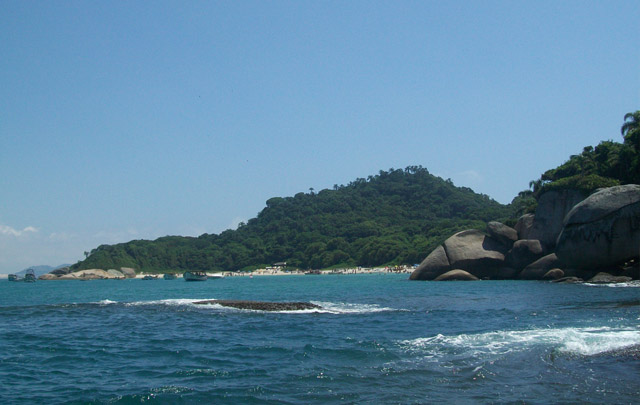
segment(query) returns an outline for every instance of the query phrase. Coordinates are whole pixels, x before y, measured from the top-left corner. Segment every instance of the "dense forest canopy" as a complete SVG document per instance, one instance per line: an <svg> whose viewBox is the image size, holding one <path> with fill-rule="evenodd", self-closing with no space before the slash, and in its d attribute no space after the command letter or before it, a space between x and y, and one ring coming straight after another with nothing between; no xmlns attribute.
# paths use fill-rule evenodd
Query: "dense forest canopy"
<svg viewBox="0 0 640 405"><path fill-rule="evenodd" d="M624 143L619 143L611 140L603 141L595 147L591 146L585 147L581 154L571 156L569 160L556 168L547 171L537 180L533 181L529 184L533 189L533 193L537 196L549 190L572 188L579 189L589 193L598 188L607 187L622 184L640 184L640 110L625 115L621 131Z"/></svg>
<svg viewBox="0 0 640 405"><path fill-rule="evenodd" d="M145 272L180 271L185 270L225 271L256 268L284 261L291 267L306 269L339 266L372 266L390 264L411 264L419 262L435 247L454 232L470 228L484 228L487 221L511 216L510 207L498 203L487 196L474 193L471 189L454 186L452 182L432 175L424 167L412 166L405 169L391 169L366 178L360 178L348 184L317 192L299 193L292 197L275 197L268 200L264 209L254 218L232 230L225 231L220 234L204 234L199 237L166 236L152 241L140 240L114 245L103 245L92 251L84 261L74 265L74 269L132 267Z"/></svg>
<svg viewBox="0 0 640 405"><path fill-rule="evenodd" d="M579 189L589 194L598 188L631 183L640 184L640 110L625 115L621 131L624 142L604 141L595 147L585 147L581 154L571 156L568 161L543 173L539 179L530 183L531 190L520 191L509 206L499 204L485 195L476 194L469 188L454 186L452 182L432 175L425 168L418 166L381 171L376 175L357 179L351 183L318 192L299 193L292 197L275 197L268 200L264 209L253 219L221 234L204 234L198 237L167 236L152 241L140 240L114 245L102 245L90 252L85 260L74 265L73 269L132 267L145 272L181 271L186 270L221 271L259 268L278 262L287 262L289 267L306 269L345 266L370 266L418 263L439 244L455 232L468 228L484 229L486 222L499 219L512 226L518 216L534 210L539 196L547 191L561 189Z"/></svg>

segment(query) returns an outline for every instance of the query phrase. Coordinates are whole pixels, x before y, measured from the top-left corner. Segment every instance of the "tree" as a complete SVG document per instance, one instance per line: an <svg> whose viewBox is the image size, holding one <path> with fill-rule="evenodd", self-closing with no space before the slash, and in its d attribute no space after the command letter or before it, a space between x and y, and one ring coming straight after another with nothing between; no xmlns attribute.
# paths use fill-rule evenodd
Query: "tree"
<svg viewBox="0 0 640 405"><path fill-rule="evenodd" d="M640 151L640 109L632 113L630 112L624 116L624 123L621 128L621 133L624 139L624 143L634 147L636 151Z"/></svg>

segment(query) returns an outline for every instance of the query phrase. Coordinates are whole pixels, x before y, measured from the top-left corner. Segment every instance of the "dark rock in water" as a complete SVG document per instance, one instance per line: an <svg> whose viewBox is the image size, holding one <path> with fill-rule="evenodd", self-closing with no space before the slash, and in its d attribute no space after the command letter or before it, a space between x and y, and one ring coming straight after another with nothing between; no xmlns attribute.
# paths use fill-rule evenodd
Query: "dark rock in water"
<svg viewBox="0 0 640 405"><path fill-rule="evenodd" d="M600 272L586 282L591 283L601 284L616 283L624 283L633 280L629 277L623 276L614 276L608 273Z"/></svg>
<svg viewBox="0 0 640 405"><path fill-rule="evenodd" d="M267 311L294 311L314 309L321 309L321 306L306 302L271 302L257 301L235 300L206 300L194 302L194 304L201 305L217 304L226 307L241 309Z"/></svg>
<svg viewBox="0 0 640 405"><path fill-rule="evenodd" d="M458 269L454 269L439 276L434 281L476 281L480 279L471 274L463 270Z"/></svg>
<svg viewBox="0 0 640 405"><path fill-rule="evenodd" d="M583 283L584 281L583 279L576 277L564 277L559 279L553 280L550 282L555 283L573 284L577 283Z"/></svg>
<svg viewBox="0 0 640 405"><path fill-rule="evenodd" d="M562 266L560 262L555 254L551 254L541 258L529 265L520 273L519 277L520 279L537 280L541 280L548 271L555 268L561 268Z"/></svg>
<svg viewBox="0 0 640 405"><path fill-rule="evenodd" d="M509 267L505 266L500 268L499 269L494 278L497 279L515 279L518 275L520 271L516 269Z"/></svg>
<svg viewBox="0 0 640 405"><path fill-rule="evenodd" d="M556 249L556 254L568 266L583 269L601 269L617 265L640 255L640 185L629 184L603 189L593 194L573 208L567 215L565 219L564 227L558 238Z"/></svg>
<svg viewBox="0 0 640 405"><path fill-rule="evenodd" d="M558 268L556 268L548 271L543 277L544 280L555 280L563 278L565 275L563 270Z"/></svg>

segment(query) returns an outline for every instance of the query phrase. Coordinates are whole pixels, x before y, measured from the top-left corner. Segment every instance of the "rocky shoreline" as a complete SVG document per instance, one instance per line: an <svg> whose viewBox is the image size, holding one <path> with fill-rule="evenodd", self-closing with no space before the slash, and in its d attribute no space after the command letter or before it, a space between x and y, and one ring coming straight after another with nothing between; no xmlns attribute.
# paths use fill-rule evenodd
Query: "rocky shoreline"
<svg viewBox="0 0 640 405"><path fill-rule="evenodd" d="M477 230L468 230L456 233L428 255L410 276L410 280L436 280L441 281L458 280L497 279L551 280L569 282L614 283L640 279L640 185L632 184L601 189L586 197L578 190L549 191L541 196L535 213L522 216L513 229L499 222L490 222L484 232Z"/></svg>

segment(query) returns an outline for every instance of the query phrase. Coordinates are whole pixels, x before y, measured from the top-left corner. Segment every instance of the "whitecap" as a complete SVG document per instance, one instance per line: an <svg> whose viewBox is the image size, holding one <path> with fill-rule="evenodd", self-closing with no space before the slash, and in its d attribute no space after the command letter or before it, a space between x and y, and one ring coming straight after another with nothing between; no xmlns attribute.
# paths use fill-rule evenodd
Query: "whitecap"
<svg viewBox="0 0 640 405"><path fill-rule="evenodd" d="M327 302L319 302L313 301L310 303L320 306L320 309L308 310L312 312L339 314L357 314L372 313L394 311L399 311L398 309L383 307L373 304L344 303L344 302L339 303Z"/></svg>
<svg viewBox="0 0 640 405"><path fill-rule="evenodd" d="M453 350L461 354L476 355L489 354L498 355L518 351L529 350L534 347L543 346L554 348L561 352L582 355L592 355L622 349L640 344L640 330L632 328L617 328L601 327L599 328L557 328L535 329L516 331L496 331L478 334L464 334L448 336L439 334L431 337L400 341L400 344L410 350L416 350L432 355L445 352L449 353Z"/></svg>
<svg viewBox="0 0 640 405"><path fill-rule="evenodd" d="M628 282L614 283L584 283L583 285L591 287L598 287L619 288L625 288L623 287L632 288L636 288L640 287L640 280L633 280Z"/></svg>

